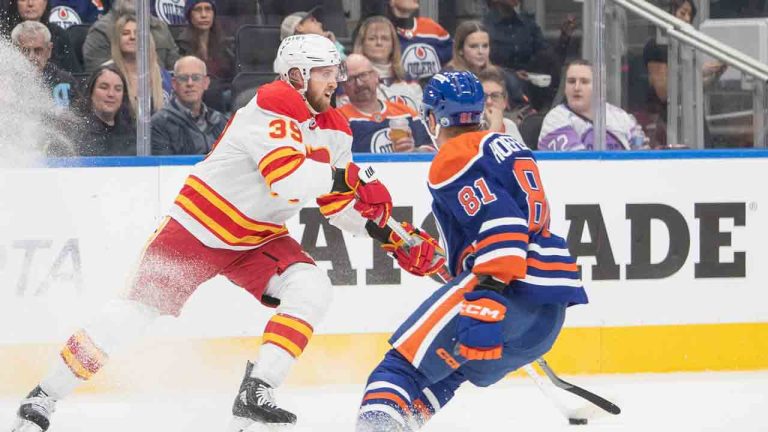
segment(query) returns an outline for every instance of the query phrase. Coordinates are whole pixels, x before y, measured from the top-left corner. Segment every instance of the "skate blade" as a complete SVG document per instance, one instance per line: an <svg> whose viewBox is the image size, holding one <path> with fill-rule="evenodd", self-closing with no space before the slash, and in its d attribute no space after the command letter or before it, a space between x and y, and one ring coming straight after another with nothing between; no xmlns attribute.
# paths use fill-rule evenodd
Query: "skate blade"
<svg viewBox="0 0 768 432"><path fill-rule="evenodd" d="M283 432L292 430L295 425L289 423L285 424L269 424L259 423L247 418L239 417L234 416L225 432Z"/></svg>
<svg viewBox="0 0 768 432"><path fill-rule="evenodd" d="M43 430L36 424L30 421L21 418L17 418L10 432L43 432Z"/></svg>

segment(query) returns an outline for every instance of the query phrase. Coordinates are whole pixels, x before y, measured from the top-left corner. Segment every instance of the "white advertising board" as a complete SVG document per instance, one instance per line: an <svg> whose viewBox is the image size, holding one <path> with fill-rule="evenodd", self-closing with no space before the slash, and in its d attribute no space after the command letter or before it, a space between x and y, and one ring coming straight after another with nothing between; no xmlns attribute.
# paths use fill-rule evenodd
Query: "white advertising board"
<svg viewBox="0 0 768 432"><path fill-rule="evenodd" d="M552 231L568 237L572 252L578 255L591 304L570 309L566 326L583 327L745 322L768 322L768 264L768 213L768 159L750 159L714 159L541 161L542 174L552 209ZM0 172L0 343L59 342L89 319L95 308L119 294L143 246L184 181L188 166L19 169ZM336 286L332 309L316 333L390 333L409 312L438 285L432 280L410 277L377 252L370 239L359 239L326 227L316 209L307 209L288 223L291 232L329 273ZM180 319L162 319L156 328L159 334L175 337L259 336L271 311L220 277L203 285L185 307ZM431 200L425 182L428 163L373 163L392 193L399 217L421 224L429 217Z"/></svg>

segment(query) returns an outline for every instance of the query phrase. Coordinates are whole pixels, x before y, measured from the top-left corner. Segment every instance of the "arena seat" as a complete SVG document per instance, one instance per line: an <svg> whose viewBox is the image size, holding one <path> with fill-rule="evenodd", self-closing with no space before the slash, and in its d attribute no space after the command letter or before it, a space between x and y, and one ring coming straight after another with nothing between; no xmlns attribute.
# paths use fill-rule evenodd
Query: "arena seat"
<svg viewBox="0 0 768 432"><path fill-rule="evenodd" d="M239 72L232 81L232 112L236 111L240 108L244 106L255 96L257 88L262 85L271 82L276 78L276 74L269 72Z"/></svg>
<svg viewBox="0 0 768 432"><path fill-rule="evenodd" d="M280 42L280 26L248 24L240 27L237 32L235 40L235 50L236 70L239 72L248 72L252 71L261 72L273 72L273 64Z"/></svg>
<svg viewBox="0 0 768 432"><path fill-rule="evenodd" d="M71 25L65 32L71 44L71 47L81 68L84 68L83 47L90 25L91 24L78 24L74 25Z"/></svg>

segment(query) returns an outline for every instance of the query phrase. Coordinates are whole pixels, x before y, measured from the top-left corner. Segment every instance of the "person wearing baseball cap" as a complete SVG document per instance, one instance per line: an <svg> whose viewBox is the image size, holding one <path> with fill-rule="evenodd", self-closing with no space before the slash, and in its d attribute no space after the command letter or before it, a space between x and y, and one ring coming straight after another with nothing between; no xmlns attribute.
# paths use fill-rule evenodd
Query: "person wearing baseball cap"
<svg viewBox="0 0 768 432"><path fill-rule="evenodd" d="M337 41L333 32L325 30L321 21L322 17L322 6L316 6L308 11L301 11L295 12L285 17L281 23L280 34L280 39L282 40L290 36L298 34L315 34L324 36L333 41L341 56L342 60L346 58L345 50L342 44Z"/></svg>

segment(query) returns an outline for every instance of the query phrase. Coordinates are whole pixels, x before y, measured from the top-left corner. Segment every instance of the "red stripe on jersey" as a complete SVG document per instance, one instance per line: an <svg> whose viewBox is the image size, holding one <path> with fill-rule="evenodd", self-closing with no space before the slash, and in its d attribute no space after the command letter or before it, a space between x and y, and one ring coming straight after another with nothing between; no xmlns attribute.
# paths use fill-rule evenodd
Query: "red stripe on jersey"
<svg viewBox="0 0 768 432"><path fill-rule="evenodd" d="M353 135L348 122L344 115L341 114L337 108L331 108L326 111L318 114L315 118L318 127L322 129L339 131L351 136Z"/></svg>
<svg viewBox="0 0 768 432"><path fill-rule="evenodd" d="M306 146L306 158L313 160L317 162L331 164L331 157L329 149L326 147L316 147Z"/></svg>
<svg viewBox="0 0 768 432"><path fill-rule="evenodd" d="M194 176L189 176L175 202L187 213L226 244L236 246L253 246L258 245L269 239L287 233L287 229L283 226L254 220L243 215L239 210L202 181Z"/></svg>
<svg viewBox="0 0 768 432"><path fill-rule="evenodd" d="M299 93L289 84L282 80L278 80L267 84L262 85L257 92L257 105L262 109L294 119L301 123L311 118L312 116L303 99Z"/></svg>

